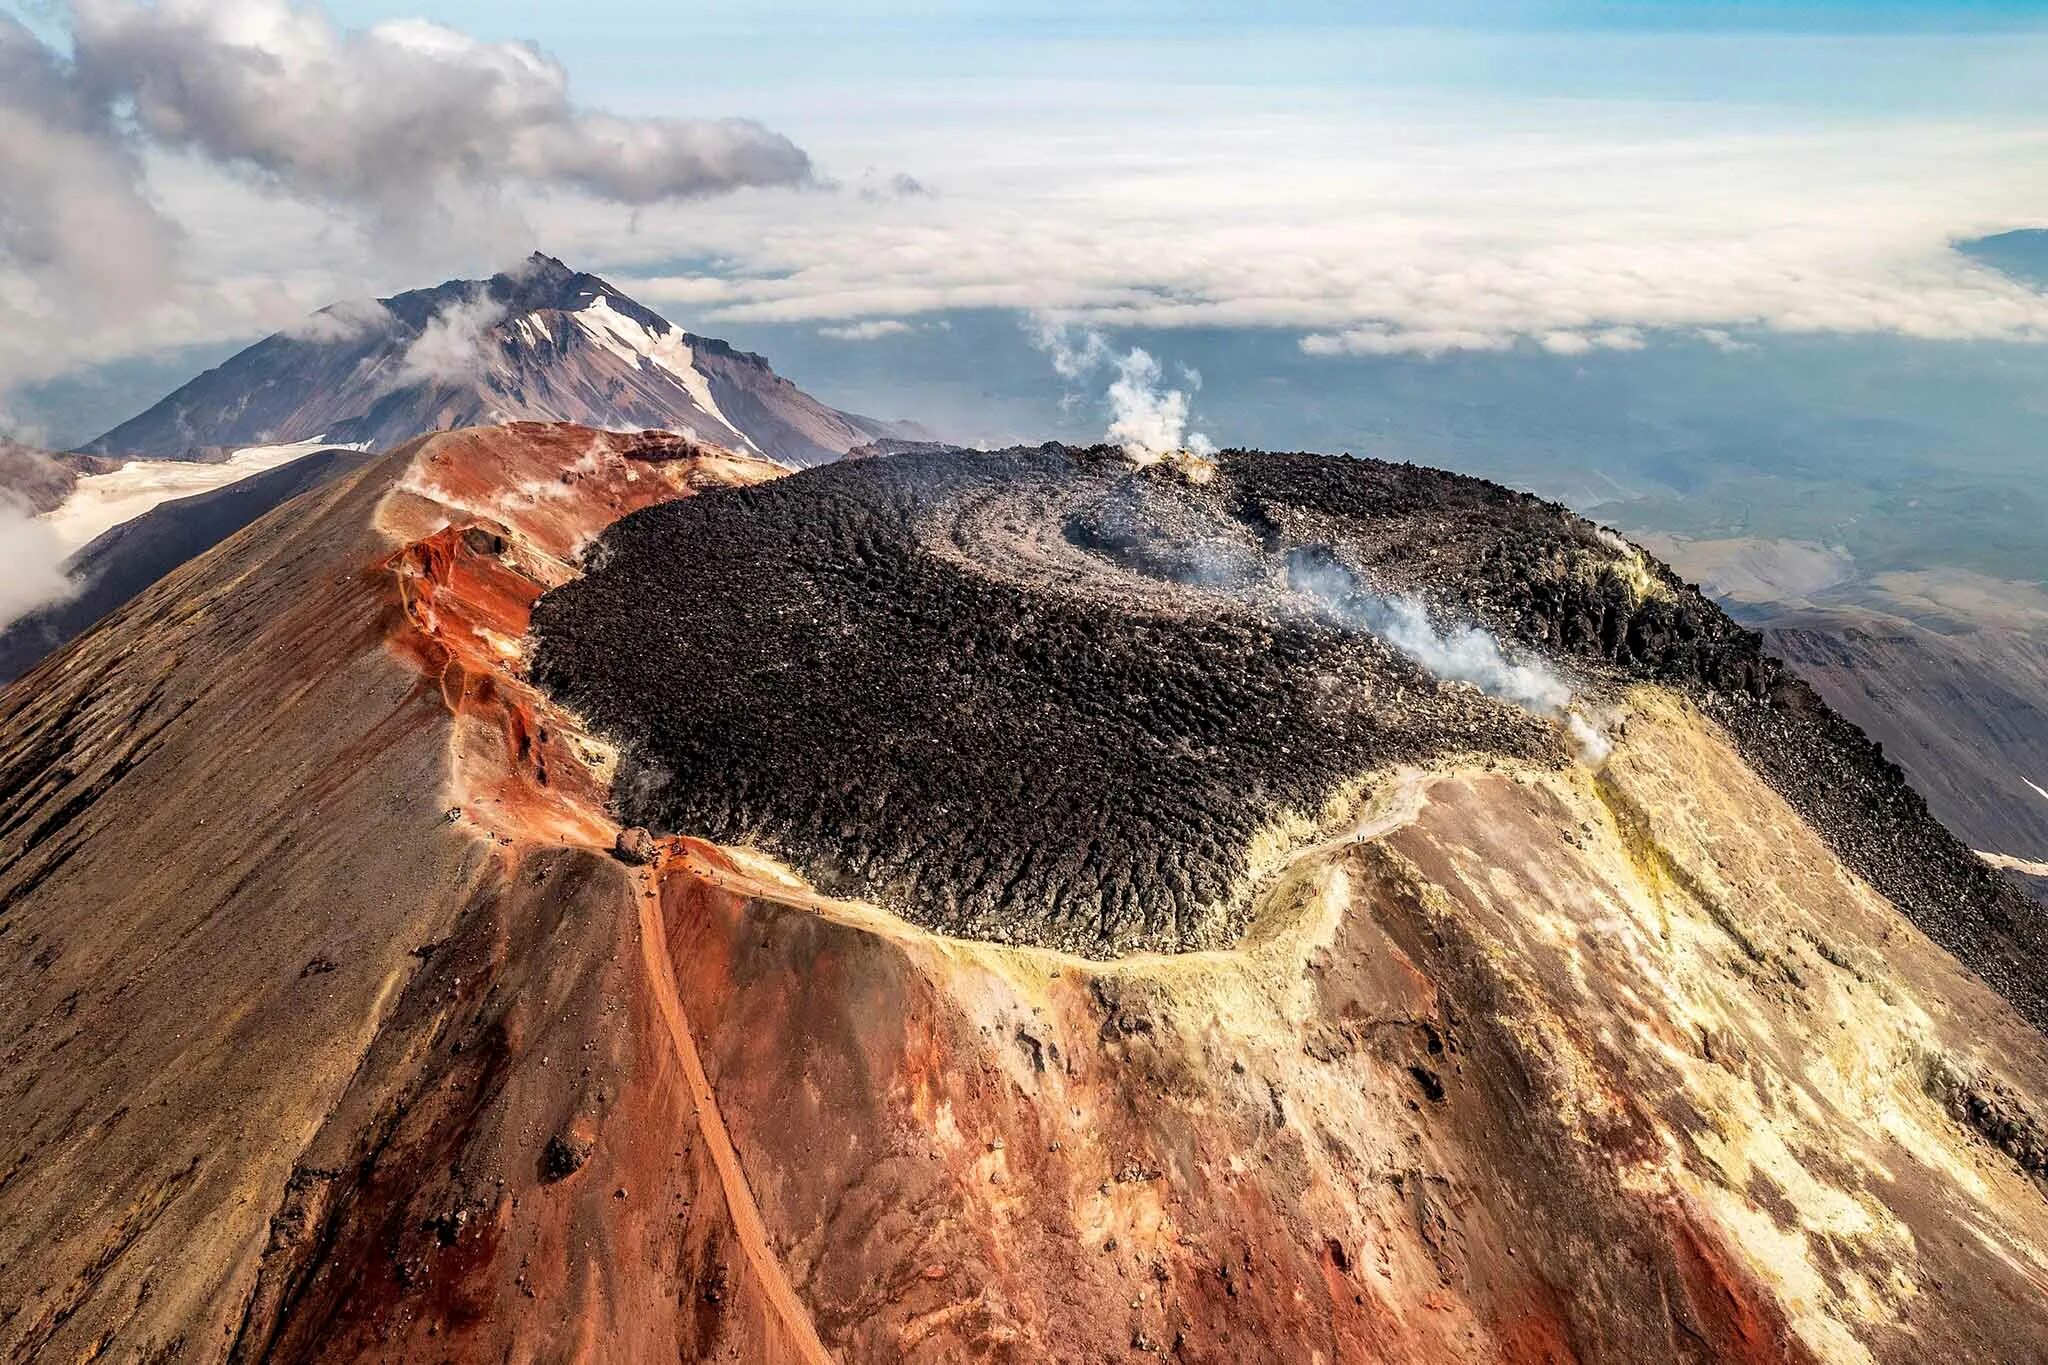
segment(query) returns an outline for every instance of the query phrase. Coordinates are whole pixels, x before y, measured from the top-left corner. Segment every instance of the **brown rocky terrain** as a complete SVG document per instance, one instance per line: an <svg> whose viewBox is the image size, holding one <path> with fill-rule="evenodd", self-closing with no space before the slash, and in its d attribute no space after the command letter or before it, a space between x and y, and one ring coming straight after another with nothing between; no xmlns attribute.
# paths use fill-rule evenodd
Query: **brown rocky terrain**
<svg viewBox="0 0 2048 1365"><path fill-rule="evenodd" d="M1772 646L1836 708L1868 730L1906 770L1938 816L1976 849L2015 864L2048 862L2048 671L2048 646L2035 631L1977 622L1942 632L1895 614L1852 606L1777 611L1758 620ZM2036 892L2048 899L2048 880L2034 879Z"/></svg>
<svg viewBox="0 0 2048 1365"><path fill-rule="evenodd" d="M1556 740L1378 752L1258 833L1232 935L1192 951L1107 953L943 931L865 899L829 895L758 842L681 827L628 838L612 812L640 763L529 677L534 611L623 566L604 530L666 524L674 562L718 549L667 508L745 506L774 467L676 438L527 424L430 436L326 483L179 568L0 696L0 1350L10 1359L398 1359L1566 1361L2039 1360L2048 1331L2048 1042L1974 970L1927 936L1956 928L1910 894L1914 868L1945 878L1950 843L1733 628L1666 597L1669 579L1613 550L1605 578L1516 572L1501 525L1538 535L1540 508L1499 523L1470 481L1324 489L1301 515L1341 530L1393 487L1447 513L1475 617L1596 691L1612 754L1593 765ZM623 598L645 639L725 600ZM1362 571L1415 560L1396 535L1324 536ZM1827 791L1758 756L1774 736L1785 753L1837 742ZM1943 904L1975 925L2006 905L1965 879ZM1879 830L1913 832L1916 850L1890 862L1871 853ZM1427 701L1453 717L1485 710L1448 683ZM719 660L699 660L703 687L743 688ZM1497 734L1531 735L1534 719L1502 710Z"/></svg>
<svg viewBox="0 0 2048 1365"><path fill-rule="evenodd" d="M46 513L58 507L75 487L81 474L101 471L112 466L109 461L92 456L62 455L0 437L0 499L11 501L35 514Z"/></svg>

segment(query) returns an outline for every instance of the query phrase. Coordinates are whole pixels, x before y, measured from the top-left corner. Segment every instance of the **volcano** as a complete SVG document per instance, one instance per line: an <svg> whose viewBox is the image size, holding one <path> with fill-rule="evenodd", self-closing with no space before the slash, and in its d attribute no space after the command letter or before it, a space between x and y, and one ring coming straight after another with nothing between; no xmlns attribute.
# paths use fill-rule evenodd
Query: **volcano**
<svg viewBox="0 0 2048 1365"><path fill-rule="evenodd" d="M1638 548L1558 507L1470 478L1377 461L1247 452L1136 469L1112 449L904 447L803 472L683 434L524 423L433 434L351 466L173 572L0 695L0 1037L0 1344L11 1358L908 1360L1757 1361L2027 1360L2048 1333L2048 966L2038 910L1946 833L1883 754L1720 612Z"/></svg>
<svg viewBox="0 0 2048 1365"><path fill-rule="evenodd" d="M797 467L834 459L853 446L916 429L830 409L775 373L764 358L680 329L608 282L537 251L518 267L483 280L457 280L379 300L335 305L242 351L81 448L102 457L205 458L240 447L308 442L388 448L429 431L518 419L563 420L611 429L664 428Z"/></svg>

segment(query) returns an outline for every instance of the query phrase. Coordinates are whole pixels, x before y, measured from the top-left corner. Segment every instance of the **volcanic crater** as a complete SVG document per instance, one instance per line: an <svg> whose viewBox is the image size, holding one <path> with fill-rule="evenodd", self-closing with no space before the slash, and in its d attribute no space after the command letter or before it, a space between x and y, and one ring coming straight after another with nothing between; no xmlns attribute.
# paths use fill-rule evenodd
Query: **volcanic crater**
<svg viewBox="0 0 2048 1365"><path fill-rule="evenodd" d="M1759 640L1642 552L1566 509L1479 479L1375 459L1234 451L1200 467L1134 466L1113 448L1048 445L987 452L919 445L641 510L613 524L587 552L584 576L544 596L534 612L533 678L622 748L612 797L622 821L767 849L829 893L871 900L917 924L951 934L1106 956L1222 947L1246 928L1261 851L1309 833L1366 773L1461 755L1564 763L1573 749L1557 722L1433 674L1313 586L1332 577L1373 601L1419 601L1442 632L1474 626L1558 678L1589 711L1645 680L1680 687L1724 723L1744 751L1861 873L2034 1014L2042 1003L2011 987L2017 958L2001 885L1928 817L1895 767L1761 650Z"/></svg>
<svg viewBox="0 0 2048 1365"><path fill-rule="evenodd" d="M588 574L542 599L535 613L535 679L623 744L614 796L625 821L768 848L830 892L867 897L916 922L951 933L1107 955L1220 946L1243 928L1255 842L1275 825L1314 819L1349 780L1386 764L1468 752L1557 760L1566 752L1555 726L1468 687L1442 685L1412 659L1305 598L1291 580L1305 562L1340 564L1376 593L1415 593L1459 613L1490 602L1523 576L1502 574L1487 592L1483 574L1518 537L1540 544L1553 577L1625 594L1626 554L1569 514L1493 487L1373 462L1287 455L1230 455L1199 485L1169 467L1135 468L1113 450L1046 447L990 453L921 449L650 508L616 523L590 553Z"/></svg>

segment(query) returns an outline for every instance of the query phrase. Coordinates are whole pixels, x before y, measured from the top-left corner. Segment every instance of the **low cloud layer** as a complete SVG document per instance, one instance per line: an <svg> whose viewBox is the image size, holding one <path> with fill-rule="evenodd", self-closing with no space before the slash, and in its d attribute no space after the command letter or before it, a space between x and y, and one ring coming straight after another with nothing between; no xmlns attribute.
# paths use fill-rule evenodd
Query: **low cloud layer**
<svg viewBox="0 0 2048 1365"><path fill-rule="evenodd" d="M892 145L859 154L944 168L944 196L882 205L835 203L829 215L772 215L736 202L691 225L693 246L719 269L682 277L653 270L620 282L640 297L691 309L697 321L836 323L986 308L1042 311L1100 327L1258 327L1315 356L1429 356L1534 349L1568 358L1628 351L1674 336L1734 348L1765 334L1890 334L1922 339L2048 340L2048 296L1953 249L1954 240L2002 227L2048 222L2037 166L2048 148L2039 122L1748 109L1702 101L1677 114L1651 100L1409 100L1364 89L1339 102L1324 88L1206 89L1123 86L1102 102L1051 79L1002 103L950 108L945 90L897 92ZM1915 59L1903 37L1891 63Z"/></svg>
<svg viewBox="0 0 2048 1365"><path fill-rule="evenodd" d="M4 496L0 496L0 565L6 568L0 575L0 629L31 612L70 598L77 588L60 567L68 554L65 546L50 526Z"/></svg>
<svg viewBox="0 0 2048 1365"><path fill-rule="evenodd" d="M336 302L294 321L282 329L284 334L298 340L326 343L356 340L396 325L396 321L381 301L373 299L355 299Z"/></svg>
<svg viewBox="0 0 2048 1365"><path fill-rule="evenodd" d="M422 382L451 385L478 378L489 364L488 344L490 331L505 317L505 306L480 290L472 297L451 302L434 315L405 351L392 378L392 388Z"/></svg>
<svg viewBox="0 0 2048 1365"><path fill-rule="evenodd" d="M912 324L896 319L876 319L851 324L819 327L818 334L829 339L852 341L871 341L910 333L913 329Z"/></svg>

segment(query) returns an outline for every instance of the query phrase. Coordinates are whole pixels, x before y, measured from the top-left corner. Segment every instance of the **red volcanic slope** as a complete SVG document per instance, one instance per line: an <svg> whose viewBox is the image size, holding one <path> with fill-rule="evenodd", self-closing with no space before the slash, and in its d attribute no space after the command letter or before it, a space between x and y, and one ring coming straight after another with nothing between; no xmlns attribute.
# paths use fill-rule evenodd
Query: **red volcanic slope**
<svg viewBox="0 0 2048 1365"><path fill-rule="evenodd" d="M1275 836L1252 934L1229 951L1103 962L931 936L870 907L828 900L749 850L669 837L646 866L611 858L607 748L521 677L527 610L604 524L652 501L772 476L773 467L674 440L531 424L429 437L296 502L173 574L0 698L0 1039L0 1348L10 1358L504 1359L1421 1361L2023 1359L2048 1333L2048 1205L2039 1188L2048 1052L2008 1009L1840 866L1703 719L1645 688L1606 771L1441 766L1371 776L1353 805Z"/></svg>

